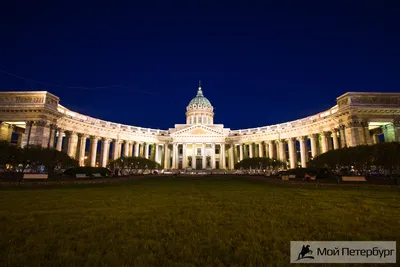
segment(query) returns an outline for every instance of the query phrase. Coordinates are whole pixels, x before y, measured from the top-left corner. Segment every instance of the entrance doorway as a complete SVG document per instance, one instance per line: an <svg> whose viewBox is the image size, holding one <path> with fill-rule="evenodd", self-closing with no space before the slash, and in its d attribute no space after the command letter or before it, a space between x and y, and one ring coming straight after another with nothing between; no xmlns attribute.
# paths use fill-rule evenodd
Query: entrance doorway
<svg viewBox="0 0 400 267"><path fill-rule="evenodd" d="M202 158L196 158L196 168L197 170L201 170L202 168Z"/></svg>

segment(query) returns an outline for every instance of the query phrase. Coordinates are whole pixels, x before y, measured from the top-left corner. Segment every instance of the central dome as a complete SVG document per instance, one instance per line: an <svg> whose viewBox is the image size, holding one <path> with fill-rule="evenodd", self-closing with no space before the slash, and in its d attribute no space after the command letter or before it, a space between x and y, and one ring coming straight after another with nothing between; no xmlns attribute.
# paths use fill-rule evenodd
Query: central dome
<svg viewBox="0 0 400 267"><path fill-rule="evenodd" d="M199 85L197 93L197 94L189 103L186 109L187 110L186 115L187 120L187 124L206 124L210 125L213 124L213 115L214 117L213 107L210 102L206 97L204 97L200 84Z"/></svg>
<svg viewBox="0 0 400 267"><path fill-rule="evenodd" d="M203 105L210 106L212 106L209 100L205 97L204 96L201 87L199 87L198 90L196 97L195 97L189 102L189 106L198 107L203 107Z"/></svg>

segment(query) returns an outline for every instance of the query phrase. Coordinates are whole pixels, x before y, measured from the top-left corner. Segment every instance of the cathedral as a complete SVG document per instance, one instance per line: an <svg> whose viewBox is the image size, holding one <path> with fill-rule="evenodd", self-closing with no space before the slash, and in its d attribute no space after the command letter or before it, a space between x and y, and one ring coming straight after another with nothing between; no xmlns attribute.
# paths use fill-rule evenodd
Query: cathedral
<svg viewBox="0 0 400 267"><path fill-rule="evenodd" d="M262 121L257 128L231 130L222 124L214 124L214 108L205 95L200 85L196 94L186 107L186 124L176 124L173 128L162 130L146 128L102 120L72 111L61 104L58 97L46 91L28 91L0 92L0 139L9 141L20 147L31 145L38 145L63 151L77 160L81 166L106 166L109 161L124 156L144 157L156 161L165 169L220 170L233 169L236 163L246 158L265 157L282 161L287 163L287 168L306 167L308 160L332 149L362 145L370 145L380 142L400 141L400 93L385 93L349 92L337 97L335 106L308 117L273 125L264 125Z"/></svg>

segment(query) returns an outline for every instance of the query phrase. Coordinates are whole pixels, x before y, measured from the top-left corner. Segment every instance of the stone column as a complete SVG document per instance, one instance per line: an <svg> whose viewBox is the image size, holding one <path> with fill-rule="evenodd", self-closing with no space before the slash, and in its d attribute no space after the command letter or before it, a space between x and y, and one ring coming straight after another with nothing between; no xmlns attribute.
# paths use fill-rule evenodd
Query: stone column
<svg viewBox="0 0 400 267"><path fill-rule="evenodd" d="M239 160L242 161L243 159L243 145L245 144L239 144L239 149L240 153Z"/></svg>
<svg viewBox="0 0 400 267"><path fill-rule="evenodd" d="M2 122L0 125L0 140L2 140L6 141L11 142L13 129L13 125L6 123Z"/></svg>
<svg viewBox="0 0 400 267"><path fill-rule="evenodd" d="M297 156L296 145L296 140L295 138L291 138L289 139L288 140L289 156L290 164L290 168L293 169L297 167Z"/></svg>
<svg viewBox="0 0 400 267"><path fill-rule="evenodd" d="M75 158L76 158L76 154L78 138L77 134L74 132L69 132L68 143L67 149L67 153L70 157Z"/></svg>
<svg viewBox="0 0 400 267"><path fill-rule="evenodd" d="M269 157L269 146L268 142L264 142L265 150L265 157Z"/></svg>
<svg viewBox="0 0 400 267"><path fill-rule="evenodd" d="M50 126L50 134L49 139L48 148L54 148L55 141L56 131L56 125L52 124Z"/></svg>
<svg viewBox="0 0 400 267"><path fill-rule="evenodd" d="M135 157L139 157L139 143L137 142L135 142L134 147L134 155Z"/></svg>
<svg viewBox="0 0 400 267"><path fill-rule="evenodd" d="M221 144L220 153L221 151L220 156L220 169L226 169L226 163L225 148L225 144L223 143ZM222 163L222 167L221 165Z"/></svg>
<svg viewBox="0 0 400 267"><path fill-rule="evenodd" d="M206 169L206 145L204 142L202 145L202 169Z"/></svg>
<svg viewBox="0 0 400 267"><path fill-rule="evenodd" d="M118 155L119 144L119 140L115 139L113 141L113 151L112 156L113 160L115 160L119 158Z"/></svg>
<svg viewBox="0 0 400 267"><path fill-rule="evenodd" d="M149 157L149 143L145 143L145 155L144 155L147 160Z"/></svg>
<svg viewBox="0 0 400 267"><path fill-rule="evenodd" d="M19 133L18 135L17 146L19 148L23 148L22 145L24 135L23 133Z"/></svg>
<svg viewBox="0 0 400 267"><path fill-rule="evenodd" d="M169 169L170 160L170 156L169 145L167 142L164 146L164 154L165 152L164 161L164 169Z"/></svg>
<svg viewBox="0 0 400 267"><path fill-rule="evenodd" d="M258 145L259 154L259 158L260 156L262 158L264 153L263 152L263 145L261 141Z"/></svg>
<svg viewBox="0 0 400 267"><path fill-rule="evenodd" d="M269 157L270 159L274 159L274 142L272 141L268 141L269 152L268 150Z"/></svg>
<svg viewBox="0 0 400 267"><path fill-rule="evenodd" d="M279 140L278 144L279 146L279 160L283 162L286 162L287 161L286 156L285 140Z"/></svg>
<svg viewBox="0 0 400 267"><path fill-rule="evenodd" d="M340 138L340 142L341 148L343 148L347 147L346 141L345 126L346 125L340 125L339 128L339 132L340 132L339 136Z"/></svg>
<svg viewBox="0 0 400 267"><path fill-rule="evenodd" d="M346 145L349 147L357 146L361 144L361 140L360 139L362 128L360 127L361 125L359 121L355 118L351 118L347 123L345 130L346 136Z"/></svg>
<svg viewBox="0 0 400 267"><path fill-rule="evenodd" d="M29 140L29 145L36 145L40 146L44 148L47 148L48 146L50 134L50 129L48 124L47 121L41 120L39 121L35 121L32 125L30 129Z"/></svg>
<svg viewBox="0 0 400 267"><path fill-rule="evenodd" d="M124 157L128 157L129 155L129 143L130 145L129 141L125 140L124 143Z"/></svg>
<svg viewBox="0 0 400 267"><path fill-rule="evenodd" d="M25 147L29 145L30 143L30 138L31 130L33 123L32 121L26 121L26 126L22 141L21 147Z"/></svg>
<svg viewBox="0 0 400 267"><path fill-rule="evenodd" d="M161 164L161 160L159 158L159 144L156 143L154 146L155 152L155 161L160 164Z"/></svg>
<svg viewBox="0 0 400 267"><path fill-rule="evenodd" d="M302 168L306 168L308 159L307 139L307 137L305 136L301 136L303 137L299 137L300 146L300 150L301 164Z"/></svg>
<svg viewBox="0 0 400 267"><path fill-rule="evenodd" d="M335 130L334 128L332 132L333 140L333 149L336 150L340 148L339 145L338 136L338 132L339 130L335 128Z"/></svg>
<svg viewBox="0 0 400 267"><path fill-rule="evenodd" d="M396 142L400 142L400 118L398 118L394 120L393 123L395 135L395 140Z"/></svg>
<svg viewBox="0 0 400 267"><path fill-rule="evenodd" d="M193 143L192 146L192 169L196 169L196 143Z"/></svg>
<svg viewBox="0 0 400 267"><path fill-rule="evenodd" d="M102 167L106 167L108 162L109 155L110 141L108 138L104 138L102 143L101 156L101 165Z"/></svg>
<svg viewBox="0 0 400 267"><path fill-rule="evenodd" d="M58 136L56 146L56 150L61 151L62 149L62 143L64 132L64 130L60 129L58 131Z"/></svg>
<svg viewBox="0 0 400 267"><path fill-rule="evenodd" d="M253 143L250 142L249 145L249 158L253 158Z"/></svg>
<svg viewBox="0 0 400 267"><path fill-rule="evenodd" d="M79 151L78 155L79 159L79 164L80 166L84 166L85 164L85 152L86 142L87 136L83 134L79 134Z"/></svg>
<svg viewBox="0 0 400 267"><path fill-rule="evenodd" d="M373 134L372 138L373 136L373 144L378 144L379 142L379 138L378 134Z"/></svg>
<svg viewBox="0 0 400 267"><path fill-rule="evenodd" d="M313 158L317 157L319 155L318 150L317 142L318 138L318 134L311 134L310 136L311 150L311 154Z"/></svg>
<svg viewBox="0 0 400 267"><path fill-rule="evenodd" d="M368 145L372 145L372 140L371 135L369 129L369 123L368 121L364 121L362 122L361 123L362 128L361 135L362 135L361 140L362 140L362 144Z"/></svg>
<svg viewBox="0 0 400 267"><path fill-rule="evenodd" d="M183 169L187 168L187 154L186 152L187 148L187 144L185 143L183 143L182 146L182 167Z"/></svg>
<svg viewBox="0 0 400 267"><path fill-rule="evenodd" d="M176 169L176 165L177 157L176 159L177 149L177 144L175 143L173 143L172 150L172 164L171 168L174 169Z"/></svg>
<svg viewBox="0 0 400 267"><path fill-rule="evenodd" d="M330 135L330 133L328 132L325 132L321 133L321 147L322 153L326 153L327 152L329 147L328 144L328 139Z"/></svg>
<svg viewBox="0 0 400 267"><path fill-rule="evenodd" d="M211 146L211 152L212 150L211 157L211 167L212 169L216 169L216 163L215 148L215 143L212 143Z"/></svg>
<svg viewBox="0 0 400 267"><path fill-rule="evenodd" d="M131 157L133 156L133 146L132 142L129 142L128 145L128 156Z"/></svg>
<svg viewBox="0 0 400 267"><path fill-rule="evenodd" d="M229 150L229 169L232 169L230 170L234 169L234 163L235 165L234 158L234 144L231 144Z"/></svg>
<svg viewBox="0 0 400 267"><path fill-rule="evenodd" d="M118 147L117 145L118 149L117 152L118 158L122 157L122 142L124 141L119 141L118 143Z"/></svg>
<svg viewBox="0 0 400 267"><path fill-rule="evenodd" d="M91 136L91 148L90 161L90 165L91 167L95 167L96 165L97 147L98 145L98 138L94 136Z"/></svg>

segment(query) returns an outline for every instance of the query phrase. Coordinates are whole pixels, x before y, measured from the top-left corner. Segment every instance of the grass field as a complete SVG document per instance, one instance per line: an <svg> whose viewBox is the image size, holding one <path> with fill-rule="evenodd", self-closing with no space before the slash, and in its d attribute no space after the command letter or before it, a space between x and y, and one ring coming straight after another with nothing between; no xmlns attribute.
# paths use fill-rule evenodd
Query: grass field
<svg viewBox="0 0 400 267"><path fill-rule="evenodd" d="M237 266L289 266L289 250L290 240L392 240L400 241L400 188L368 188L304 185L289 185L239 178L164 178L160 177L109 184L93 185L59 185L42 188L0 188L0 266Z"/></svg>

